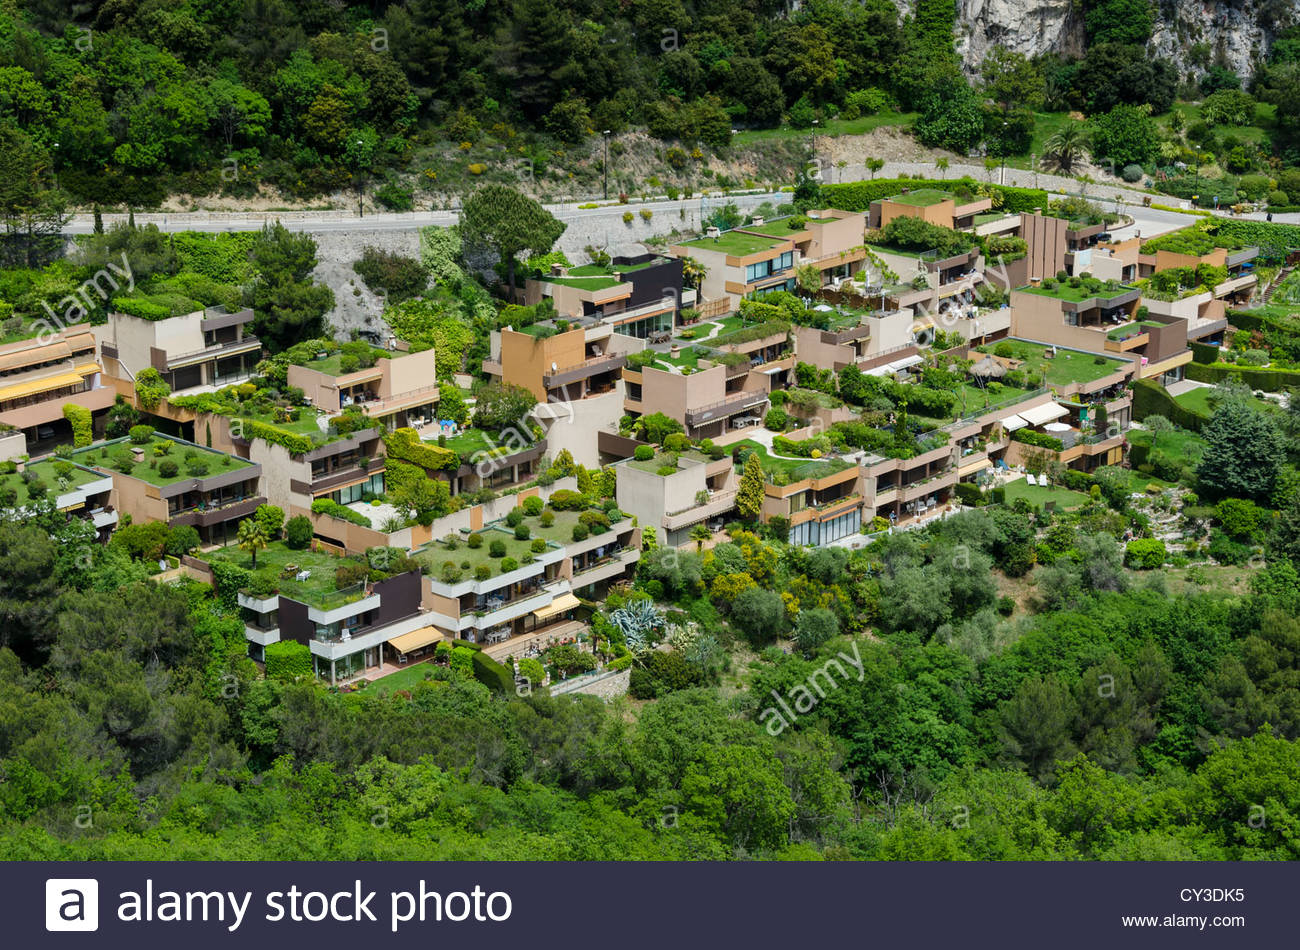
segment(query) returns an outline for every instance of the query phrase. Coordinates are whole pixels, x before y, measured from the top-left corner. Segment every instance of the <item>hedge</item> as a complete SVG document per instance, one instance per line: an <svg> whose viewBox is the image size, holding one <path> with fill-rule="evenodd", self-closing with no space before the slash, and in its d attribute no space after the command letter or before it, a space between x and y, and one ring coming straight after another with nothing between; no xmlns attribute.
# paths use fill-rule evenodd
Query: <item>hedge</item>
<svg viewBox="0 0 1300 950"><path fill-rule="evenodd" d="M1278 264L1285 261L1289 249L1300 247L1300 226L1289 224L1227 218L1222 218L1217 221L1219 235L1231 238L1247 246L1256 246L1260 248L1259 263Z"/></svg>
<svg viewBox="0 0 1300 950"><path fill-rule="evenodd" d="M959 482L954 486L954 490L960 502L965 505L973 507L979 506L983 501L983 494L979 486L973 483L967 482Z"/></svg>
<svg viewBox="0 0 1300 950"><path fill-rule="evenodd" d="M244 418L239 420L246 438L257 438L272 444L280 445L294 455L300 455L316 447L316 444L310 436L286 431L275 426L256 420Z"/></svg>
<svg viewBox="0 0 1300 950"><path fill-rule="evenodd" d="M472 661L474 675L477 680L495 691L510 693L515 692L515 679L512 671L482 652L484 645L457 638L453 645L469 648L473 653Z"/></svg>
<svg viewBox="0 0 1300 950"><path fill-rule="evenodd" d="M1300 386L1300 371L1262 368L1242 368L1225 364L1208 365L1195 362L1186 365L1186 377L1199 382L1218 383L1232 375L1251 388L1269 392L1275 392Z"/></svg>
<svg viewBox="0 0 1300 950"><path fill-rule="evenodd" d="M294 640L282 640L267 645L265 649L265 665L267 677L287 682L293 682L303 677L310 677L312 673L311 649L307 646Z"/></svg>
<svg viewBox="0 0 1300 950"><path fill-rule="evenodd" d="M1150 415L1162 415L1175 425L1197 433L1209 419L1178 404L1162 386L1150 380L1137 380L1132 384L1133 398L1133 419L1140 421ZM1188 364L1188 370L1197 364Z"/></svg>
<svg viewBox="0 0 1300 950"><path fill-rule="evenodd" d="M441 470L458 468L460 464L460 457L458 453L445 447L423 443L414 429L407 427L397 429L383 438L389 456L415 464L430 470Z"/></svg>
<svg viewBox="0 0 1300 950"><path fill-rule="evenodd" d="M1064 444L1061 439L1031 430L1025 429L1018 429L1012 433L1011 438L1014 441L1058 452L1064 451Z"/></svg>
<svg viewBox="0 0 1300 950"><path fill-rule="evenodd" d="M824 206L852 212L866 211L872 202L899 194L903 189L934 188L949 191L961 186L975 192L977 187L999 193L1002 197L1001 211L1008 213L1031 212L1036 208L1048 209L1048 193L1044 190L978 183L969 178L940 181L925 179L880 179L821 186L820 197Z"/></svg>
<svg viewBox="0 0 1300 950"><path fill-rule="evenodd" d="M70 422L73 431L74 447L79 448L91 445L93 441L93 418L91 410L76 404L68 403L62 407L63 416Z"/></svg>
<svg viewBox="0 0 1300 950"><path fill-rule="evenodd" d="M311 509L314 514L319 514L344 520L367 528L372 527L372 521L366 516L358 513L347 507L336 502L329 498L319 498L312 502Z"/></svg>
<svg viewBox="0 0 1300 950"><path fill-rule="evenodd" d="M1194 341L1189 341L1188 345L1192 352L1193 356L1193 361L1200 364L1210 364L1216 362L1219 357L1219 347Z"/></svg>

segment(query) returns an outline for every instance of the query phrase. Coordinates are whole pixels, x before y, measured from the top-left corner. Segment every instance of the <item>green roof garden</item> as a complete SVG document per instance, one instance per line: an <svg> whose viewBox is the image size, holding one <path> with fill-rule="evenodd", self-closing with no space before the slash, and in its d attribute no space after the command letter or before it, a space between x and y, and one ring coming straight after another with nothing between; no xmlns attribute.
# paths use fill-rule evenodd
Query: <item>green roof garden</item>
<svg viewBox="0 0 1300 950"><path fill-rule="evenodd" d="M1045 372L1047 385L1059 387L1075 384L1091 383L1124 369L1129 362L1090 353L1057 347L1055 357L1047 357L1048 345L1013 338L977 347L979 352L992 353L1021 361L1026 369L1036 373Z"/></svg>
<svg viewBox="0 0 1300 950"><path fill-rule="evenodd" d="M760 225L742 225L743 230L767 236L788 239L794 235L807 232L809 219L805 217L793 215L768 221Z"/></svg>
<svg viewBox="0 0 1300 950"><path fill-rule="evenodd" d="M577 289L593 291L607 289L618 286L620 281L611 276L569 276L565 277L549 277L544 279L551 283L559 285L572 287Z"/></svg>
<svg viewBox="0 0 1300 950"><path fill-rule="evenodd" d="M155 433L148 442L137 444L126 438L103 443L75 451L70 458L77 463L130 476L160 487L248 468L252 465L249 461L221 452ZM133 461L135 449L143 450L143 460ZM167 462L175 463L176 471L171 474L164 474L164 470L169 469Z"/></svg>
<svg viewBox="0 0 1300 950"><path fill-rule="evenodd" d="M444 564L449 561L464 573L460 580L473 580L476 568L487 566L493 576L503 573L501 566L505 558L511 558L521 567L540 556L532 551L532 541L539 530L539 518L525 518L524 523L529 526L531 537L526 540L516 539L514 531L498 523L490 524L474 534L481 535L482 543L478 548L469 547L468 536L463 533L456 538L454 549L443 539L434 540L412 554L428 575L436 579L441 577ZM491 550L495 540L504 543L505 552L502 557L493 557Z"/></svg>
<svg viewBox="0 0 1300 950"><path fill-rule="evenodd" d="M707 237L684 243L683 247L700 250L712 250L739 257L747 256L778 248L786 240L736 231L725 231L717 238Z"/></svg>
<svg viewBox="0 0 1300 950"><path fill-rule="evenodd" d="M1192 256L1202 256L1211 252L1217 248L1236 250L1246 246L1243 241L1207 230L1203 225L1195 224L1175 231L1160 235L1144 242L1141 247L1141 253L1152 254L1158 251L1164 251Z"/></svg>
<svg viewBox="0 0 1300 950"><path fill-rule="evenodd" d="M735 443L733 447L742 446L757 453L766 479L769 483L779 485L788 484L808 478L818 478L828 476L852 467L855 463L839 458L808 459L804 458L792 458L774 455L771 450L759 442L747 439Z"/></svg>
<svg viewBox="0 0 1300 950"><path fill-rule="evenodd" d="M1123 285L1108 287L1099 281L1082 280L1078 286L1074 286L1070 281L1059 281L1053 280L1052 285L1026 286L1018 289L1023 292L1076 303L1095 298L1105 301L1133 292L1138 288Z"/></svg>
<svg viewBox="0 0 1300 950"><path fill-rule="evenodd" d="M350 370L346 374L341 367L341 362L345 354L341 350L322 358L309 361L303 364L306 367L331 376L341 376L359 370ZM372 347L369 352L373 360L392 358L393 354L381 349Z"/></svg>
<svg viewBox="0 0 1300 950"><path fill-rule="evenodd" d="M362 598L364 590L355 583L347 584L340 591L336 578L336 568L346 564L362 564L361 559L342 557L323 551L290 549L283 541L274 541L256 555L256 573L273 580L274 588L285 597L321 609L331 609ZM210 563L226 564L254 571L251 555L233 544L203 553L202 558ZM308 574L303 580L297 580L302 571Z"/></svg>
<svg viewBox="0 0 1300 950"><path fill-rule="evenodd" d="M470 428L459 431L455 436L448 437L443 444L436 435L423 441L439 445L455 452L464 458L478 455L483 452L488 456L500 456L509 455L521 450L519 439L525 432L521 429L512 429L510 439L499 442L487 431L477 428ZM530 437L533 433L527 432Z"/></svg>
<svg viewBox="0 0 1300 950"><path fill-rule="evenodd" d="M951 193L937 189L923 188L910 191L908 193L891 196L885 200L895 203L916 207L928 207L949 200L955 200L955 196Z"/></svg>
<svg viewBox="0 0 1300 950"><path fill-rule="evenodd" d="M103 473L90 470L80 465L59 458L49 458L26 464L25 470L34 474L46 487L45 497L54 497L74 490L84 485L106 477ZM31 499L22 473L0 474L0 497L10 490L15 492L15 503L20 506L25 505Z"/></svg>

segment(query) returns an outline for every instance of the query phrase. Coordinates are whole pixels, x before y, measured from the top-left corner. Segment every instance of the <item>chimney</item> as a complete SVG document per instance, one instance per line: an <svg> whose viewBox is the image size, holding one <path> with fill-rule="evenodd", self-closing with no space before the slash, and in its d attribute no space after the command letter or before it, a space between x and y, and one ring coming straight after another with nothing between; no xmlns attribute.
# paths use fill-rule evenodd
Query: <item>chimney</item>
<svg viewBox="0 0 1300 950"><path fill-rule="evenodd" d="M759 226L763 225L765 221L764 217L760 215L755 215L752 220L752 226Z"/></svg>
<svg viewBox="0 0 1300 950"><path fill-rule="evenodd" d="M720 229L715 226L710 226L706 228L706 237L716 240L720 237Z"/></svg>
<svg viewBox="0 0 1300 950"><path fill-rule="evenodd" d="M552 263L550 267L550 274L554 277L561 277L567 275L567 268L563 265L557 262L558 263Z"/></svg>

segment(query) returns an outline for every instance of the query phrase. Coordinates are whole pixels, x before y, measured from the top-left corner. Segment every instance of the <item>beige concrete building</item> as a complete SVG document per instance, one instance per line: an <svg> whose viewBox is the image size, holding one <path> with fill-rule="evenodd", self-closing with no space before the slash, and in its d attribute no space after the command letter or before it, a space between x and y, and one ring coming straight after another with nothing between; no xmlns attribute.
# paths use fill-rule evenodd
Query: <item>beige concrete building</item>
<svg viewBox="0 0 1300 950"><path fill-rule="evenodd" d="M589 264L573 267L554 265L549 275L526 281L524 302L532 306L548 298L560 317L573 321L596 321L612 327L617 334L643 339L671 331L676 324L678 309L695 304L695 290L683 290L681 259L648 254L634 256L615 256L608 265Z"/></svg>
<svg viewBox="0 0 1300 950"><path fill-rule="evenodd" d="M738 483L732 457L728 454L716 460L696 450L679 453L660 452L650 460L627 459L617 464L617 499L621 509L635 513L645 530L654 530L659 544L675 547L691 544L690 532L696 525L728 516L735 508ZM675 468L671 473L659 474L671 464Z"/></svg>
<svg viewBox="0 0 1300 950"><path fill-rule="evenodd" d="M694 440L717 437L732 430L760 423L768 407L771 377L753 372L747 362L728 365L701 360L695 372L687 373L647 366L639 369L629 368L624 371L625 396L624 407L627 413L636 417L661 412L683 423L687 436Z"/></svg>
<svg viewBox="0 0 1300 950"><path fill-rule="evenodd" d="M301 388L311 405L333 414L351 406L358 406L369 417L392 429L434 419L439 395L435 351L431 348L418 352L396 352L376 360L372 367L348 373L333 372L323 363L288 366L288 385Z"/></svg>
<svg viewBox="0 0 1300 950"><path fill-rule="evenodd" d="M34 454L58 442L71 442L71 427L64 417L63 406L73 404L90 411L98 431L102 434L102 418L115 401L116 391L103 383L101 366L96 357L96 340L89 327L74 326L51 334L45 334L0 346L0 423L20 430L25 438L27 452Z"/></svg>
<svg viewBox="0 0 1300 950"><path fill-rule="evenodd" d="M246 331L255 314L248 309L232 313L219 308L210 309L161 320L149 320L121 313L110 313L107 324L95 328L105 371L109 376L132 383L141 370L151 367L157 370L175 393L180 394L190 390L213 389L249 379L261 356L261 342Z"/></svg>
<svg viewBox="0 0 1300 950"><path fill-rule="evenodd" d="M541 402L567 402L604 394L615 390L628 354L644 348L643 341L614 332L611 326L604 324L562 328L548 323L533 325L520 332L508 327L491 333L490 357L482 363L484 372L505 382L528 389Z"/></svg>
<svg viewBox="0 0 1300 950"><path fill-rule="evenodd" d="M898 195L872 202L867 217L867 226L873 228L883 228L896 218L905 217L918 218L932 224L956 230L963 230L975 226L977 216L990 211L992 204L991 198L978 198L960 199L952 193L935 188L923 188L903 192Z"/></svg>

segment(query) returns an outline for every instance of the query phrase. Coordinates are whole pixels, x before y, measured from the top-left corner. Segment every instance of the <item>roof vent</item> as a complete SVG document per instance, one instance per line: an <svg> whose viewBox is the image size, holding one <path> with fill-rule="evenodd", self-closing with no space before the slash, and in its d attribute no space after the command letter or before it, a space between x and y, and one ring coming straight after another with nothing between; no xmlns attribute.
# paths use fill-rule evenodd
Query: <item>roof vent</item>
<svg viewBox="0 0 1300 950"><path fill-rule="evenodd" d="M715 240L719 239L721 233L719 228L715 226L710 226L706 228L706 237L711 238Z"/></svg>
<svg viewBox="0 0 1300 950"><path fill-rule="evenodd" d="M755 215L752 220L752 226L762 226L765 222L764 216L759 215Z"/></svg>

